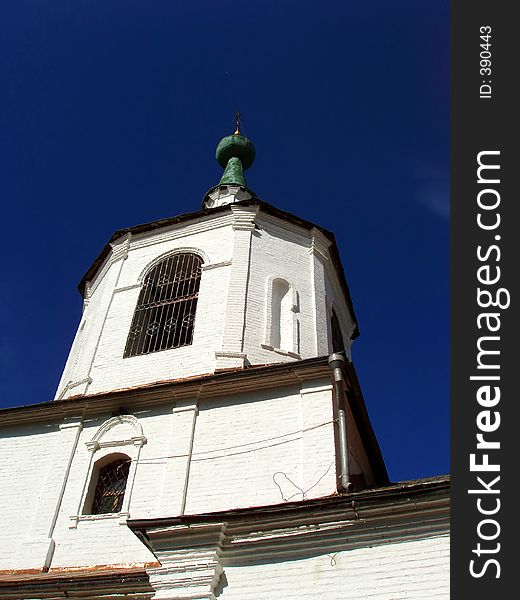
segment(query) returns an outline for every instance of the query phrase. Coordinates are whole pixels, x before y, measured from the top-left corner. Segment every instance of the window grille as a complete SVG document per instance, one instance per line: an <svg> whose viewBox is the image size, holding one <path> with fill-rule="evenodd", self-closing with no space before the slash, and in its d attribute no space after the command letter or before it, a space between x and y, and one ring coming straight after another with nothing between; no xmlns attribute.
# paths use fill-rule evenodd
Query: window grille
<svg viewBox="0 0 520 600"><path fill-rule="evenodd" d="M91 514L117 513L121 511L129 472L130 463L130 459L118 459L108 464L100 469L92 506Z"/></svg>
<svg viewBox="0 0 520 600"><path fill-rule="evenodd" d="M202 259L197 255L190 253L172 255L155 266L145 278L138 300L123 357L136 356L192 344L195 317L202 266Z"/></svg>

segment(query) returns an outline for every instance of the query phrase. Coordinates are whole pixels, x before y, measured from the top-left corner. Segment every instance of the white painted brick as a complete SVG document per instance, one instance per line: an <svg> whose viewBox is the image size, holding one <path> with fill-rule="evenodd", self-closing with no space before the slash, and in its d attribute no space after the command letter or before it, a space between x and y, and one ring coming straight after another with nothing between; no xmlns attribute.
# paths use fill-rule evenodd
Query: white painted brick
<svg viewBox="0 0 520 600"><path fill-rule="evenodd" d="M140 451L129 508L131 518L171 517L180 514L186 486L187 492L185 514L193 514L280 503L287 499L315 498L334 494L336 487L332 414L332 391L329 379L319 379L295 386L244 393L200 401L194 414L195 399L187 399L177 404L166 399L160 407L135 412L136 418L147 441ZM78 521L76 529L71 529L71 517L83 514L91 462L108 453L122 452L134 459L137 449L132 445L107 447L92 454L87 445L111 414L84 419L67 479L65 471L75 438L74 419L68 419L68 428L60 429L58 422L0 431L0 454L3 464L0 470L0 512L1 518L0 569L41 567L47 538L55 510L60 506L52 537L56 543L52 567L153 561L153 557L118 518ZM103 440L111 443L131 439L136 433L124 422L108 430ZM39 548L39 555L24 546L28 538ZM196 415L191 461L188 462L194 415ZM60 504L58 495L65 480L65 487ZM355 453L362 452L353 436Z"/></svg>
<svg viewBox="0 0 520 600"><path fill-rule="evenodd" d="M85 308L56 396L60 398L103 392L213 372L218 369L252 364L284 362L326 355L330 350L330 306L334 304L344 330L346 350L350 353L349 335L352 326L336 274L327 257L328 249L321 234L261 213L257 215L257 207L231 207L233 215L214 215L185 224L129 238L125 236L113 244L113 254L99 271L89 290ZM183 250L199 252L204 260L192 345L140 356L122 358L143 276L149 266L170 253ZM288 349L292 354L269 349L266 324L269 311L269 282L277 277L287 280L298 303L293 315L296 347Z"/></svg>
<svg viewBox="0 0 520 600"><path fill-rule="evenodd" d="M329 379L320 379L297 385L201 400L190 398L177 403L165 397L160 407L135 412L140 438L128 419L108 430L99 449L92 443L111 413L85 418L80 424L60 428L59 421L0 430L0 570L43 568L47 556L52 555L51 569L153 563L156 558L128 528L122 516L86 516L93 463L112 452L126 453L133 461L124 507L132 518L157 518L196 514L281 503L287 500L328 497L336 493L335 449L332 416L332 388ZM275 278L286 279L294 296L294 318L300 329L298 354L302 358L326 355L330 350L330 306L334 306L347 339L354 326L323 235L260 213L253 207L231 207L230 214L202 218L194 222L115 241L112 254L89 287L83 316L57 391L57 398L97 393L211 372L220 366L234 366L246 357L251 365L298 360L298 355L269 348L267 317L269 310L269 284ZM251 597L267 600L278 598L377 599L447 597L448 537L438 537L347 551L331 556L318 553L313 558L225 567L227 582L220 595L231 600ZM193 345L124 360L122 356L144 271L159 258L180 250L199 252L204 258ZM350 412L348 418L349 443L356 467L363 472L368 483L374 482L369 463Z"/></svg>
<svg viewBox="0 0 520 600"><path fill-rule="evenodd" d="M313 599L318 598L328 600L357 600L361 598L373 600L426 600L430 598L449 599L449 536L442 536L340 552L331 555L323 554L307 559L276 562L272 564L249 564L237 566L226 566L224 570L227 583L223 589L222 597L228 600L242 600L249 597L249 590L254 589L254 597L259 600L292 600Z"/></svg>

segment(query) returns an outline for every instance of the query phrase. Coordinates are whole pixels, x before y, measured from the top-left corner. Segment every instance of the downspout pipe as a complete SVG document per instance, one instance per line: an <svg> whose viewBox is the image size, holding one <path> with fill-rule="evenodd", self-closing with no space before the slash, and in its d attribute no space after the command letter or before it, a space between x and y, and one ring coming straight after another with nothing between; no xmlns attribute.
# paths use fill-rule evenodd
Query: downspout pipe
<svg viewBox="0 0 520 600"><path fill-rule="evenodd" d="M328 363L329 368L333 371L335 391L335 399L338 417L338 437L340 468L340 481L342 489L347 492L353 491L354 487L350 479L348 453L347 426L345 404L342 400L346 398L345 390L344 369L346 362L345 356L341 353L334 353L329 356Z"/></svg>

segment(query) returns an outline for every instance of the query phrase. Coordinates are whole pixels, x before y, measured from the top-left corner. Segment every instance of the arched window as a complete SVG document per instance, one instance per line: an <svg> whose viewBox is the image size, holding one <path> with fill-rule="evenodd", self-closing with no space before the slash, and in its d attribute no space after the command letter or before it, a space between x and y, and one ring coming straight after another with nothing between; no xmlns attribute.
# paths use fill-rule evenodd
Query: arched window
<svg viewBox="0 0 520 600"><path fill-rule="evenodd" d="M121 511L131 462L128 457L124 457L112 461L99 469L97 482L92 503L90 514L96 514L117 513Z"/></svg>
<svg viewBox="0 0 520 600"><path fill-rule="evenodd" d="M195 317L202 265L202 258L193 253L173 254L159 263L146 275L138 300L123 357L135 356L192 344Z"/></svg>
<svg viewBox="0 0 520 600"><path fill-rule="evenodd" d="M280 278L275 278L272 283L271 318L271 345L275 348L291 351L293 350L293 323L294 315L292 311L293 302L289 283L285 280Z"/></svg>

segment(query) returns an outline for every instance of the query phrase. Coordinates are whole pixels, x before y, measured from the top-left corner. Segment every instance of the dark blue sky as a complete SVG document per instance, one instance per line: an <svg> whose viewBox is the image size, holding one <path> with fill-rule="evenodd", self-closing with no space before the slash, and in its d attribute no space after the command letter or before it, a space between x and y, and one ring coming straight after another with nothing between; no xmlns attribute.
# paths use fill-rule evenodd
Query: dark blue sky
<svg viewBox="0 0 520 600"><path fill-rule="evenodd" d="M318 2L271 0L252 2L98 0L82 1L1 0L0 9L0 194L3 210L0 306L0 406L27 404L52 400L82 308L76 284L115 229L199 209L203 193L219 180L221 171L213 156L218 139L232 132L234 107L241 107L244 131L256 144L257 160L247 175L248 184L263 200L335 231L362 333L354 345L354 359L369 412L393 481L449 472L449 4L448 0L348 2L344 0Z"/></svg>

